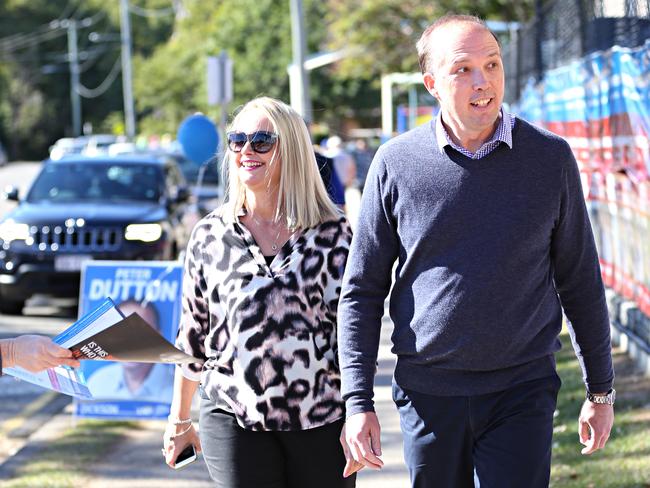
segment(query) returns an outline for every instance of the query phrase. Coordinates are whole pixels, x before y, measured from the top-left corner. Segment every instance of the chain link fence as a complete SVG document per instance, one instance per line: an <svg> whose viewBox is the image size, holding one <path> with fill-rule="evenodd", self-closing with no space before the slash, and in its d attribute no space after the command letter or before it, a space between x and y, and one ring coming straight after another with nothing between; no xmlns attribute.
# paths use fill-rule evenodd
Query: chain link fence
<svg viewBox="0 0 650 488"><path fill-rule="evenodd" d="M510 37L503 47L504 64L507 72L506 100L512 103L518 99L522 89L530 78L541 79L545 71L562 65L596 51L607 49L615 45L625 47L634 47L642 45L650 36L650 0L538 0L536 4L535 15L532 21L510 31Z"/></svg>

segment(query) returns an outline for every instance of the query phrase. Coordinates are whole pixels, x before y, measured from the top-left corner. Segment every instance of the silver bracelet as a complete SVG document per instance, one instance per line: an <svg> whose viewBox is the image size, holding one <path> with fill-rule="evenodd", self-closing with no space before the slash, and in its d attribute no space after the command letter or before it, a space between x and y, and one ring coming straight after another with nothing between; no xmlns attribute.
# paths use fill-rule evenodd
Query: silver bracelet
<svg viewBox="0 0 650 488"><path fill-rule="evenodd" d="M168 422L174 425L184 425L192 423L192 419L190 418L184 419L174 418L173 420L171 416L167 418Z"/></svg>
<svg viewBox="0 0 650 488"><path fill-rule="evenodd" d="M192 425L190 424L189 426L182 431L178 433L169 435L168 438L170 441L187 433L192 429Z"/></svg>

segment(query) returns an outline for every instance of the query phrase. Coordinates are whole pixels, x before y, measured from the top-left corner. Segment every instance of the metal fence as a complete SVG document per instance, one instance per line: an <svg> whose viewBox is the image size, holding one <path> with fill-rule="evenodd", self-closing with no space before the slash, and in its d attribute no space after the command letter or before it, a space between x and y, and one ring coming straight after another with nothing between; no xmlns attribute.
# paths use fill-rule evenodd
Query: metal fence
<svg viewBox="0 0 650 488"><path fill-rule="evenodd" d="M545 71L562 65L596 51L607 49L615 45L626 47L635 47L643 44L646 39L650 38L650 0L537 0L534 19L530 22L510 31L510 39L504 43L503 52L504 64L507 71L506 101L511 102L518 100L521 91L530 78L541 79Z"/></svg>

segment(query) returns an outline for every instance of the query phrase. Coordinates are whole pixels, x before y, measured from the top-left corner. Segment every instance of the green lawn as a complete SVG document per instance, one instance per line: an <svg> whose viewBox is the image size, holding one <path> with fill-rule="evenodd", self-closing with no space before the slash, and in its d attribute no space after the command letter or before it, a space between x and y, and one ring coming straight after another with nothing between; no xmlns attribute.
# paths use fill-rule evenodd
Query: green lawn
<svg viewBox="0 0 650 488"><path fill-rule="evenodd" d="M120 440L127 429L137 428L137 424L129 422L83 420L75 428L65 431L60 438L44 447L37 455L20 467L11 480L1 483L2 488L72 488L83 487L87 478L85 468L102 457L114 444Z"/></svg>
<svg viewBox="0 0 650 488"><path fill-rule="evenodd" d="M584 389L578 364L567 335L562 334L564 348L557 356L558 370L563 382L559 398L555 427L551 487L559 488L650 488L650 378L642 377L635 373L631 361L623 354L615 352L616 386L618 394L614 431L605 450L588 456L581 455L577 432L577 419L584 397ZM63 488L83 486L87 478L86 467L99 459L119 441L127 429L138 428L138 423L95 421L85 420L79 423L76 428L68 430L58 439L51 443L20 469L13 479L2 484L3 488L29 488L36 487Z"/></svg>
<svg viewBox="0 0 650 488"><path fill-rule="evenodd" d="M650 378L644 378L634 372L634 367L627 356L619 352L615 352L616 387L618 396L615 408L615 422L613 432L605 449L588 456L580 454L582 446L578 441L577 420L584 397L584 388L579 367L567 334L562 334L564 347L557 357L558 370L563 382L559 397L555 425L551 486L558 488L650 488Z"/></svg>

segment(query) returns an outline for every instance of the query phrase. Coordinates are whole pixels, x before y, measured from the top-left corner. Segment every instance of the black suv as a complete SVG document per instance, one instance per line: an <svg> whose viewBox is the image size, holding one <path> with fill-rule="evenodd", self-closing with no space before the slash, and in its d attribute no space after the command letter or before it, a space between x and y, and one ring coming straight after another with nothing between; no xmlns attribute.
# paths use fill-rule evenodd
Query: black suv
<svg viewBox="0 0 650 488"><path fill-rule="evenodd" d="M78 297L81 267L83 262L91 259L114 260L165 260L176 259L187 243L191 228L199 217L188 214L189 191L184 177L174 159L163 157L139 156L91 158L74 156L55 161L46 160L24 199L19 200L17 189L9 189L5 197L19 202L18 206L0 220L0 313L20 313L26 300L35 293L59 297Z"/></svg>

